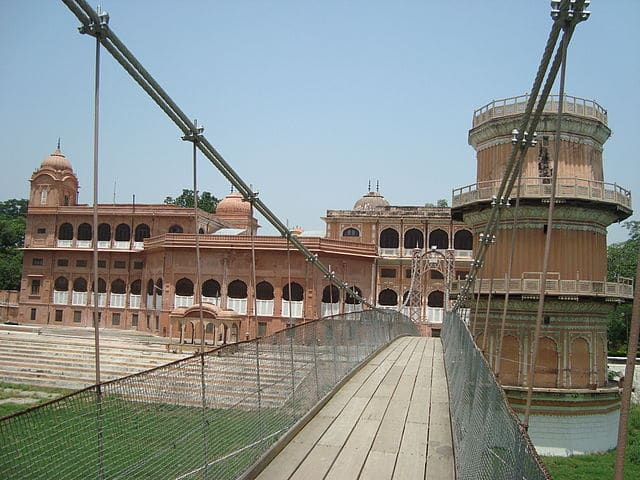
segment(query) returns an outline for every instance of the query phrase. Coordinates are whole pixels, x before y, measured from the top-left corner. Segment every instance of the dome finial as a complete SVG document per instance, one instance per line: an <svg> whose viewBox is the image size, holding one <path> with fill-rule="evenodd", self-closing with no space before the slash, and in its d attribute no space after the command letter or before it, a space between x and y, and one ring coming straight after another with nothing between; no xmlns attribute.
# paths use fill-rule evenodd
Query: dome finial
<svg viewBox="0 0 640 480"><path fill-rule="evenodd" d="M368 190L366 191L372 191L371 188L371 179L369 179L368 184Z"/></svg>
<svg viewBox="0 0 640 480"><path fill-rule="evenodd" d="M57 146L57 150L60 150L61 142L60 136L59 138L58 136Z"/></svg>
<svg viewBox="0 0 640 480"><path fill-rule="evenodd" d="M376 192L379 193L379 180L376 180Z"/></svg>

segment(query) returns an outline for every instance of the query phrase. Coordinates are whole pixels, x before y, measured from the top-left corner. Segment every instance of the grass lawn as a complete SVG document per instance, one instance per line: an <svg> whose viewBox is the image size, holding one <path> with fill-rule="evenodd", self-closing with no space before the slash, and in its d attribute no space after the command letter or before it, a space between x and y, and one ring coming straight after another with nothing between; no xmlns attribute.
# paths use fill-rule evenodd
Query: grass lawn
<svg viewBox="0 0 640 480"><path fill-rule="evenodd" d="M0 418L29 408L47 402L72 392L66 389L55 388L39 387L28 385L0 382Z"/></svg>
<svg viewBox="0 0 640 480"><path fill-rule="evenodd" d="M613 479L615 460L615 450L603 454L585 455L569 457L543 457L544 462L554 480L604 480ZM628 441L625 458L624 478L630 480L640 479L640 405L633 405L630 414L629 422Z"/></svg>
<svg viewBox="0 0 640 480"><path fill-rule="evenodd" d="M177 478L187 473L193 473L182 478L203 478L202 466L207 464L207 478L235 478L258 458L282 433L271 435L290 426L293 419L280 410L220 409L179 406L147 401L135 392L125 395L103 394L99 403L94 391L90 390L0 422L0 471L5 478L99 478L101 472L104 478Z"/></svg>

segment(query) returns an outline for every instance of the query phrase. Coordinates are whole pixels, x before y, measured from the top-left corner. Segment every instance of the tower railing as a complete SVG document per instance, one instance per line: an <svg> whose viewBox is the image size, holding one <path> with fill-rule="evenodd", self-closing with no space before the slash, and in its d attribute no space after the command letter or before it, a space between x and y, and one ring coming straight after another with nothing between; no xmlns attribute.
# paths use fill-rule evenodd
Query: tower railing
<svg viewBox="0 0 640 480"><path fill-rule="evenodd" d="M556 272L549 272L545 284L546 294L568 297L588 296L603 297L611 297L629 299L633 299L633 279L621 277L615 282L602 280L603 281L572 279L564 279ZM507 284L506 278L484 278L477 281L482 283L475 288L479 288L481 293L490 292L500 294L505 294L508 288L509 294L519 294L537 296L540 292L542 272L527 272L520 278L511 278ZM451 285L451 293L459 293L466 280L454 280Z"/></svg>
<svg viewBox="0 0 640 480"><path fill-rule="evenodd" d="M474 128L492 119L514 115L524 114L530 96L527 94L497 100L494 100L474 111L472 124ZM597 120L607 125L607 111L595 101L565 94L563 108L564 113L573 114ZM559 102L559 95L549 95L548 99L544 107L543 112L548 113L557 113Z"/></svg>
<svg viewBox="0 0 640 480"><path fill-rule="evenodd" d="M618 205L626 209L631 209L631 192L615 183L572 177L562 177L557 179L558 184L557 199L575 199L596 201ZM501 181L497 180L480 182L453 189L452 207L458 207L476 202L491 201L498 193ZM551 194L551 186L550 179L546 177L522 177L520 198L549 198Z"/></svg>

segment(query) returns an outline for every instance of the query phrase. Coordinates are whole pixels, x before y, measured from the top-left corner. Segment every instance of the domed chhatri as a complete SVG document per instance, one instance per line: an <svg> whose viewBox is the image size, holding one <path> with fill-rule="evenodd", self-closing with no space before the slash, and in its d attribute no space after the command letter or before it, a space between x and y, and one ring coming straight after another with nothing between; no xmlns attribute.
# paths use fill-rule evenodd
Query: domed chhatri
<svg viewBox="0 0 640 480"><path fill-rule="evenodd" d="M44 158L41 163L40 168L44 168L48 167L57 170L68 170L72 171L72 165L62 153L59 146L53 153Z"/></svg>
<svg viewBox="0 0 640 480"><path fill-rule="evenodd" d="M363 211L367 211L389 206L389 202L378 192L370 191L361 198L356 201L353 208L355 210Z"/></svg>
<svg viewBox="0 0 640 480"><path fill-rule="evenodd" d="M216 215L242 215L251 216L251 207L250 203L244 200L243 195L239 192L232 192L219 202L216 208Z"/></svg>

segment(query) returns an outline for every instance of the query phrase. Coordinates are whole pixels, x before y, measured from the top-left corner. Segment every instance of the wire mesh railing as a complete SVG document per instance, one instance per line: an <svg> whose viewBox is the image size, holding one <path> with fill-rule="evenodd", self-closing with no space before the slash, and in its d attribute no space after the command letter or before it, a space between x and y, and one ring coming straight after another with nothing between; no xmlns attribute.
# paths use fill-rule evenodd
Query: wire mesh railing
<svg viewBox="0 0 640 480"><path fill-rule="evenodd" d="M476 346L466 325L456 313L448 312L441 332L443 344L448 383L452 430L456 460L457 479L489 480L516 479L521 480L550 479L528 436L524 427L508 404L506 397L480 350Z"/></svg>
<svg viewBox="0 0 640 480"><path fill-rule="evenodd" d="M219 480L236 478L246 471L282 436L357 366L380 348L399 336L417 334L416 327L408 318L397 313L368 310L308 322L255 340L228 345L144 372L85 389L49 403L0 420L0 469L4 478L25 479L135 478L174 479L207 478Z"/></svg>

